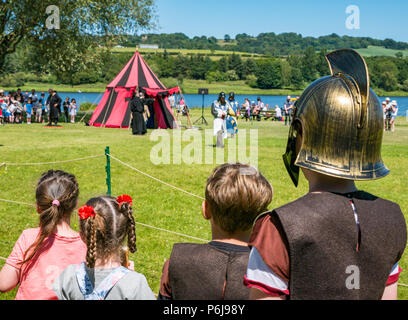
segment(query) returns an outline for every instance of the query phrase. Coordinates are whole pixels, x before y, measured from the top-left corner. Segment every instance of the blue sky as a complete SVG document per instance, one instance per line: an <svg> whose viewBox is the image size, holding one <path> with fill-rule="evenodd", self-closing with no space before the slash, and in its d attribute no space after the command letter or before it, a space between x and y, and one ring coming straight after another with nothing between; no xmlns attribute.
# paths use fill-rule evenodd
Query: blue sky
<svg viewBox="0 0 408 320"><path fill-rule="evenodd" d="M254 35L265 32L273 32L277 34L285 32L293 32L308 36L316 37L333 33L352 36L366 36L378 39L390 38L399 41L408 42L408 1L404 0L373 1L365 0L311 0L307 1L295 0L288 1L262 0L156 0L157 14L159 19L158 23L159 27L154 33L170 33L181 32L190 37L204 35L222 38L228 33L233 39L236 34L243 33ZM346 8L350 5L357 5L360 11L360 29L346 29L346 19L351 15L346 13Z"/></svg>

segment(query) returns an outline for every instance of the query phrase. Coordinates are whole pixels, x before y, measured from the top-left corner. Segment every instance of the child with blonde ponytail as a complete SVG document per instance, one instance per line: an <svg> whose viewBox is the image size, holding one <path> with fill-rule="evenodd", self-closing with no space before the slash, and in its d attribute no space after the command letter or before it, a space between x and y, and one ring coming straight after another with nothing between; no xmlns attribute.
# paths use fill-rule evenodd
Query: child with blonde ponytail
<svg viewBox="0 0 408 320"><path fill-rule="evenodd" d="M7 292L19 285L15 300L57 300L56 296L52 289L52 283L67 266L82 261L86 254L86 247L77 231L71 230L70 223L71 215L77 205L79 193L78 183L73 175L59 170L51 170L41 175L36 188L36 203L40 221L39 227L25 230L20 236L0 273L0 292Z"/></svg>
<svg viewBox="0 0 408 320"><path fill-rule="evenodd" d="M130 196L124 195L116 198L105 196L90 199L85 205L79 209L80 225L80 234L87 247L86 261L80 264L68 266L53 284L53 288L59 299L64 300L155 300L154 295L148 284L144 275L131 270L134 267L123 260L123 247L126 237L128 250L132 253L136 252L136 245L135 222L133 217L132 200Z"/></svg>

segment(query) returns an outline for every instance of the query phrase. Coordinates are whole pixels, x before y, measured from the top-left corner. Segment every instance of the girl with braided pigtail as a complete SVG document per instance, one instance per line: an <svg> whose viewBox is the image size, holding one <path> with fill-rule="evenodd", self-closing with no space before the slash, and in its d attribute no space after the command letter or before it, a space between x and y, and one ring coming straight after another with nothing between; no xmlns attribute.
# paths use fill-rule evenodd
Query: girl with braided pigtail
<svg viewBox="0 0 408 320"><path fill-rule="evenodd" d="M71 215L77 205L79 193L78 183L73 175L59 170L50 170L42 175L37 183L36 194L36 203L39 216L39 227L24 230L15 245L0 274L0 292L6 292L19 285L15 300L56 300L57 297L52 289L52 283L67 266L83 261L87 249L79 234L70 228Z"/></svg>
<svg viewBox="0 0 408 320"><path fill-rule="evenodd" d="M136 252L136 245L135 222L133 217L132 200L130 196L124 195L116 198L105 196L90 199L85 205L79 209L80 225L80 234L87 247L86 262L76 265L68 266L53 284L53 288L59 299L66 300L155 300L154 295L143 275L134 271L134 265L127 262L129 258L123 259L123 245L127 237L128 250L132 253Z"/></svg>

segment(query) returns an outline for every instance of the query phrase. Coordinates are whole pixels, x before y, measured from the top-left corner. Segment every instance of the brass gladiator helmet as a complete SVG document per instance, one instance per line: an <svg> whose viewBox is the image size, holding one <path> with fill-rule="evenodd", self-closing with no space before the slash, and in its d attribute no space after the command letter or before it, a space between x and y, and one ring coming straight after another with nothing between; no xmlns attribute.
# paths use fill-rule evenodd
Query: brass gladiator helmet
<svg viewBox="0 0 408 320"><path fill-rule="evenodd" d="M382 178L389 174L389 170L385 166L381 157L381 148L383 133L383 114L381 104L376 94L370 88L368 69L363 57L354 50L344 49L329 53L326 57L330 67L331 75L319 79L309 85L295 104L292 124L290 130L287 148L283 158L286 167L295 185L298 186L299 172L299 166L330 176L353 180L372 180ZM299 124L301 127L303 140L299 153L296 153L296 128Z"/></svg>

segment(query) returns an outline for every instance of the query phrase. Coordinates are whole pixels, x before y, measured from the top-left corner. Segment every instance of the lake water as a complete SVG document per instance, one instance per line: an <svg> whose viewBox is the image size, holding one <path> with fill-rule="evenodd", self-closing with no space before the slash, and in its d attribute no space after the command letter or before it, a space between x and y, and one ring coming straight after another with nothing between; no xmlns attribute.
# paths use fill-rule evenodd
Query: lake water
<svg viewBox="0 0 408 320"><path fill-rule="evenodd" d="M259 96L263 102L271 107L278 105L282 107L285 100L287 96L256 95L236 95L236 99L240 104L244 103L245 98L248 98L250 102L256 102ZM89 93L67 92L58 92L63 101L67 97L71 98L69 99L75 98L78 104L88 102L98 104L103 96L104 92L100 93ZM210 107L213 101L215 101L218 97L218 95L205 95L203 100L203 95L193 94L183 94L184 98L187 105L191 108L201 108L204 103L204 107ZM396 97L390 96L389 98L398 102L399 109L398 116L406 116L408 111L408 97ZM379 97L381 102L387 97ZM38 91L36 95L39 95ZM48 95L46 92L46 97Z"/></svg>

